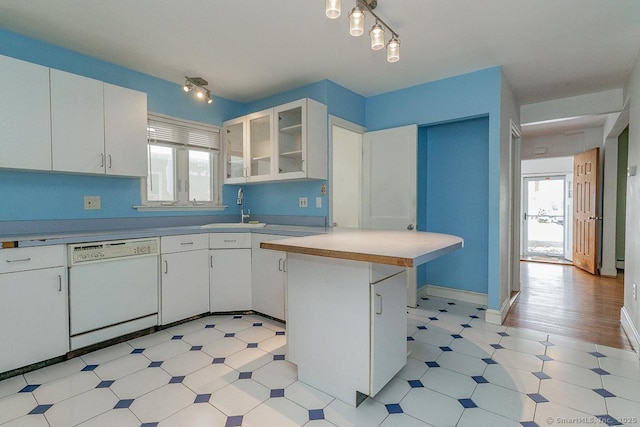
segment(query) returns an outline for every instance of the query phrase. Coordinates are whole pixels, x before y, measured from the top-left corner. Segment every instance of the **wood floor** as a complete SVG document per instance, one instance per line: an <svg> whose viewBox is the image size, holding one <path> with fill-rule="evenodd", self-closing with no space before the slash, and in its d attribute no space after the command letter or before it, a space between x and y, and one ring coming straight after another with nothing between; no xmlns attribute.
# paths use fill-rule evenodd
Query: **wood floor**
<svg viewBox="0 0 640 427"><path fill-rule="evenodd" d="M616 279L592 275L570 265L565 265L522 261L521 266L521 291L505 320L504 325L522 327L575 338L585 341L617 348L632 350L630 343L620 323L620 310L623 305L623 277L620 273Z"/></svg>

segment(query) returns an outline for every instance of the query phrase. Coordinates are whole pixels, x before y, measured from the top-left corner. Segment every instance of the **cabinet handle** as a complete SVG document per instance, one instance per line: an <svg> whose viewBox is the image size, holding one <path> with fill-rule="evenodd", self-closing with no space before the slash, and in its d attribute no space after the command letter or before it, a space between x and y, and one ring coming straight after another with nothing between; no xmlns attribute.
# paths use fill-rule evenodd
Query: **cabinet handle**
<svg viewBox="0 0 640 427"><path fill-rule="evenodd" d="M383 307L383 298L381 294L377 294L377 292L375 295L379 302L379 309L380 310L376 309L376 313L377 315L381 315L383 310L382 305Z"/></svg>
<svg viewBox="0 0 640 427"><path fill-rule="evenodd" d="M214 262L213 257L213 255L211 255L210 258L210 267L212 268L214 267L213 262Z"/></svg>
<svg viewBox="0 0 640 427"><path fill-rule="evenodd" d="M58 275L58 292L61 292L62 290L62 276L60 275Z"/></svg>
<svg viewBox="0 0 640 427"><path fill-rule="evenodd" d="M164 273L167 274L168 272L168 261L166 260L164 261L165 265L165 269Z"/></svg>
<svg viewBox="0 0 640 427"><path fill-rule="evenodd" d="M223 241L226 243L234 243L238 240L234 239L224 239Z"/></svg>
<svg viewBox="0 0 640 427"><path fill-rule="evenodd" d="M283 262L283 272L287 272L288 270L288 266L287 259L284 259Z"/></svg>
<svg viewBox="0 0 640 427"><path fill-rule="evenodd" d="M283 259L279 259L279 271L283 271Z"/></svg>
<svg viewBox="0 0 640 427"><path fill-rule="evenodd" d="M190 242L182 242L179 244L184 245L192 245L195 243L192 241Z"/></svg>
<svg viewBox="0 0 640 427"><path fill-rule="evenodd" d="M112 156L110 155L107 156L108 160L108 168L111 169L112 165Z"/></svg>
<svg viewBox="0 0 640 427"><path fill-rule="evenodd" d="M31 261L31 258L29 257L27 258L17 259L11 260L7 259L6 262L10 263L17 262L26 262Z"/></svg>
<svg viewBox="0 0 640 427"><path fill-rule="evenodd" d="M104 153L100 153L101 160L101 164L100 167L103 168L105 167L105 157Z"/></svg>

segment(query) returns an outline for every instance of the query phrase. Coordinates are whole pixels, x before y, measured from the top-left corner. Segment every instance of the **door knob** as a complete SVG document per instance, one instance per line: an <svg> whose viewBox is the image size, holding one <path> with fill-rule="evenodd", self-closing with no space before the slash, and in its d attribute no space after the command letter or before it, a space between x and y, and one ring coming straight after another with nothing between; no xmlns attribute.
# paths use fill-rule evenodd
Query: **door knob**
<svg viewBox="0 0 640 427"><path fill-rule="evenodd" d="M588 219L591 220L602 220L603 218L604 217L596 216L589 216Z"/></svg>
<svg viewBox="0 0 640 427"><path fill-rule="evenodd" d="M409 224L407 227L408 230L412 230L414 229L414 225L413 224Z"/></svg>

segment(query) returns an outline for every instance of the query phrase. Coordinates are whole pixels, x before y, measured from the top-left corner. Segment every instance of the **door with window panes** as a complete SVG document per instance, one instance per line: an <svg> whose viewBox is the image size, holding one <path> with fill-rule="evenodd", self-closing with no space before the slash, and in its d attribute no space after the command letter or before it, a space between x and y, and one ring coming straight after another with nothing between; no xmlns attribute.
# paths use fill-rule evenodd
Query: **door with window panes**
<svg viewBox="0 0 640 427"><path fill-rule="evenodd" d="M189 122L163 116L149 115L148 128L148 143L149 169L146 181L146 205L207 206L215 206L220 204L220 140L218 128L204 124Z"/></svg>

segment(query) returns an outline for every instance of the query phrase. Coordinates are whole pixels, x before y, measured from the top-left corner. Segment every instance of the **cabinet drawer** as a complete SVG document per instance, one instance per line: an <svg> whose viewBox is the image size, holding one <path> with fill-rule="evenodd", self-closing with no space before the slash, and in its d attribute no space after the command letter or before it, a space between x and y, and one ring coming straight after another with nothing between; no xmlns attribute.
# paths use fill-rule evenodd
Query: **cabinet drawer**
<svg viewBox="0 0 640 427"><path fill-rule="evenodd" d="M51 267L65 266L65 250L64 245L19 248L4 249L0 250L0 273L6 273L31 270L46 268Z"/></svg>
<svg viewBox="0 0 640 427"><path fill-rule="evenodd" d="M208 239L208 234L203 233L203 234L178 235L176 236L165 236L161 237L161 253L167 253L181 252L204 249L208 249L209 240Z"/></svg>
<svg viewBox="0 0 640 427"><path fill-rule="evenodd" d="M246 248L251 248L251 233L211 233L209 236L209 249L223 249Z"/></svg>

